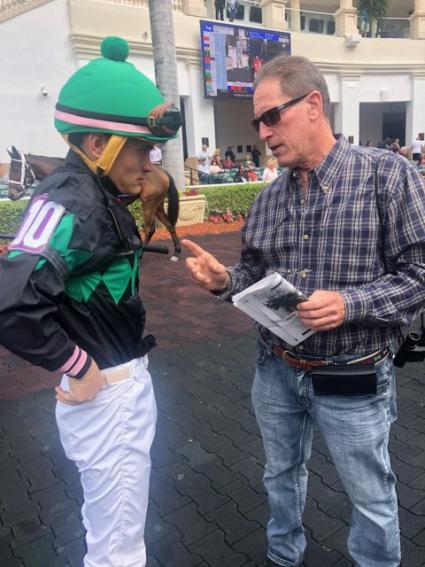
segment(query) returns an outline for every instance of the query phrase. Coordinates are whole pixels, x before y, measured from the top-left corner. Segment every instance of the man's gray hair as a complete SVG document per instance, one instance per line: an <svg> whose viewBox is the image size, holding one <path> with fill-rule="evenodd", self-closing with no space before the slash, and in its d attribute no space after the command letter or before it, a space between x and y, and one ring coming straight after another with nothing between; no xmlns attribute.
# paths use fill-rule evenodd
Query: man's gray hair
<svg viewBox="0 0 425 567"><path fill-rule="evenodd" d="M320 71L309 59L299 56L280 55L261 66L254 83L255 89L263 80L275 77L279 79L282 92L294 98L308 93L314 90L319 91L322 97L324 113L329 117L330 105L330 100L328 88L324 76Z"/></svg>

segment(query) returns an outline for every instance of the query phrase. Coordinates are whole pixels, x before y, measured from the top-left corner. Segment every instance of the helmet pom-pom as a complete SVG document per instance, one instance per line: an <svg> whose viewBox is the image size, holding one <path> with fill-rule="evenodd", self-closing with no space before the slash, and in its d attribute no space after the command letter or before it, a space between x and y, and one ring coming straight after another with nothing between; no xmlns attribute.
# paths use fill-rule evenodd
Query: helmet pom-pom
<svg viewBox="0 0 425 567"><path fill-rule="evenodd" d="M100 50L102 55L104 58L116 61L125 61L128 55L129 51L129 47L127 42L122 38L114 36L107 36L102 42Z"/></svg>

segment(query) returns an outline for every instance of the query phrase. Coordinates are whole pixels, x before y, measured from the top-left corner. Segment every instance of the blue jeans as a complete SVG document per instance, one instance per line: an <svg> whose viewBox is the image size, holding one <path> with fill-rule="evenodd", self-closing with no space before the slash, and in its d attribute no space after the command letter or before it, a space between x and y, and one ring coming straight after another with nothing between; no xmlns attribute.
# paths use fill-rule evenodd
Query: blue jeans
<svg viewBox="0 0 425 567"><path fill-rule="evenodd" d="M358 567L398 567L400 563L400 543L397 500L395 488L396 478L391 468L388 448L390 425L396 418L395 372L390 356L377 364L378 390L376 395L336 396L315 396L309 374L290 366L274 355L259 358L252 391L253 405L263 439L266 457L264 482L268 495L271 517L267 525L268 557L281 566L297 566L302 560L306 545L302 522L307 490L307 462L311 454L313 431L313 424L317 425L323 435L340 477L353 506L352 520L347 549ZM351 357L335 357L334 361L346 360Z"/></svg>

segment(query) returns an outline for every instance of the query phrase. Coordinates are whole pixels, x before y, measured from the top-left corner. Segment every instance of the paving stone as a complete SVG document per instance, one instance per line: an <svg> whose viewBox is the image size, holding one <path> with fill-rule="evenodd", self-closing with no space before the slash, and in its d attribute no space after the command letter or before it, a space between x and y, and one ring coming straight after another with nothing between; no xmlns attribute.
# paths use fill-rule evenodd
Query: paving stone
<svg viewBox="0 0 425 567"><path fill-rule="evenodd" d="M182 447L180 449L181 454L185 456L188 460L191 467L197 469L208 463L214 462L216 460L216 456L212 453L205 451L201 446L200 441L193 441Z"/></svg>
<svg viewBox="0 0 425 567"><path fill-rule="evenodd" d="M14 537L11 544L14 549L24 545L44 536L51 533L50 529L46 525L42 524L38 516L34 511L25 513L25 517L16 522L13 527Z"/></svg>
<svg viewBox="0 0 425 567"><path fill-rule="evenodd" d="M49 520L49 525L55 537L54 546L59 551L63 550L63 546L85 535L85 531L80 516L75 513L68 514L64 514L51 516Z"/></svg>
<svg viewBox="0 0 425 567"><path fill-rule="evenodd" d="M182 534L182 541L185 545L189 545L217 529L217 527L214 523L207 521L197 512L195 504L188 504L182 508L166 515L165 518L168 522L172 522Z"/></svg>
<svg viewBox="0 0 425 567"><path fill-rule="evenodd" d="M353 564L348 559L341 556L341 553L333 549L329 549L325 545L317 543L308 533L306 533L307 543L306 551L304 556L304 560L306 567L330 567L336 565L350 566Z"/></svg>
<svg viewBox="0 0 425 567"><path fill-rule="evenodd" d="M201 473L208 477L212 483L213 487L217 490L227 485L235 480L240 478L241 475L238 473L229 469L220 463L216 460L213 462L209 462L196 467L196 471Z"/></svg>
<svg viewBox="0 0 425 567"><path fill-rule="evenodd" d="M232 502L229 502L205 515L205 518L219 526L221 530L224 530L224 536L225 540L228 544L232 544L253 531L257 530L260 525L256 522L249 520L238 511L236 504Z"/></svg>
<svg viewBox="0 0 425 567"><path fill-rule="evenodd" d="M215 491L211 485L211 482L203 475L194 473L188 466L184 473L180 473L175 480L174 483L175 488L182 494L191 498L196 503L198 511L202 514L204 514L221 506L229 500L229 498Z"/></svg>
<svg viewBox="0 0 425 567"><path fill-rule="evenodd" d="M266 498L265 494L259 494L250 487L244 479L239 479L229 484L222 487L222 491L230 497L236 504L239 511L243 514L252 510L265 502Z"/></svg>
<svg viewBox="0 0 425 567"><path fill-rule="evenodd" d="M405 509L410 509L417 505L420 505L421 501L424 501L425 495L423 490L414 489L405 485L401 483L398 483L396 488L399 502ZM417 511L413 513L421 514Z"/></svg>
<svg viewBox="0 0 425 567"><path fill-rule="evenodd" d="M36 492L57 484L58 480L51 470L50 466L45 465L41 465L30 469L26 469L23 474L28 480L30 484L29 492Z"/></svg>
<svg viewBox="0 0 425 567"><path fill-rule="evenodd" d="M33 499L26 489L13 487L9 492L4 494L1 498L1 504L0 513L3 523L8 526L13 526L20 522L25 514L29 513L38 512L40 508L37 501Z"/></svg>
<svg viewBox="0 0 425 567"><path fill-rule="evenodd" d="M249 511L244 514L245 517L254 521L258 523L265 529L270 518L270 513L269 506L267 500L259 506Z"/></svg>
<svg viewBox="0 0 425 567"><path fill-rule="evenodd" d="M328 537L333 533L342 527L341 521L336 519L332 519L318 508L317 505L312 498L307 498L307 500L303 518L304 523L309 526L309 527L312 532L312 537L318 542L322 541Z"/></svg>
<svg viewBox="0 0 425 567"><path fill-rule="evenodd" d="M416 536L423 529L425 521L422 524L417 516L408 510L400 506L399 508L400 530L402 535L407 538L412 538Z"/></svg>
<svg viewBox="0 0 425 567"><path fill-rule="evenodd" d="M158 542L165 546L172 546L176 542L180 541L181 537L181 534L173 524L164 520L158 513L156 508L151 501L149 505L146 525L145 536L147 548L149 553L150 547L153 543Z"/></svg>
<svg viewBox="0 0 425 567"><path fill-rule="evenodd" d="M245 555L249 559L259 564L265 561L267 546L265 533L263 529L259 528L238 541L232 546L234 550Z"/></svg>
<svg viewBox="0 0 425 567"><path fill-rule="evenodd" d="M248 482L252 488L256 491L260 493L265 493L265 491L262 479L263 475L263 466L259 464L256 458L252 456L248 456L248 457L232 466L231 469L240 473Z"/></svg>
<svg viewBox="0 0 425 567"><path fill-rule="evenodd" d="M32 498L38 502L41 509L40 514L40 518L47 523L48 517L60 514L77 512L79 508L75 501L68 498L63 487L59 485L55 485L38 492L33 493Z"/></svg>
<svg viewBox="0 0 425 567"><path fill-rule="evenodd" d="M322 541L320 545L327 552L335 552L347 558L349 557L347 549L346 544L348 537L349 529L347 526L343 526L343 527L333 533Z"/></svg>
<svg viewBox="0 0 425 567"><path fill-rule="evenodd" d="M237 553L225 542L223 532L216 529L215 531L203 538L192 546L192 549L204 558L208 565L214 565L222 567L236 567L242 565L246 562L246 555L243 553Z"/></svg>
<svg viewBox="0 0 425 567"><path fill-rule="evenodd" d="M199 565L201 558L200 556L190 552L188 550L181 542L176 542L168 546L164 546L162 543L158 542L151 546L150 552L161 566L166 567L189 567Z"/></svg>
<svg viewBox="0 0 425 567"><path fill-rule="evenodd" d="M403 566L410 567L424 567L425 547L421 546L417 546L413 543L407 539L402 536L401 540L402 558L402 562Z"/></svg>
<svg viewBox="0 0 425 567"><path fill-rule="evenodd" d="M320 509L326 512L333 507L343 502L346 497L344 494L328 487L322 482L320 478L315 475L310 475L308 488L310 493L315 499L319 504Z"/></svg>
<svg viewBox="0 0 425 567"><path fill-rule="evenodd" d="M66 559L71 567L81 567L83 564L83 559L86 553L86 548L84 538L80 538L62 547L61 556Z"/></svg>
<svg viewBox="0 0 425 567"><path fill-rule="evenodd" d="M150 495L159 507L161 514L167 514L186 505L192 501L189 498L180 494L176 489L171 481L164 475L158 474L153 477L151 483Z"/></svg>
<svg viewBox="0 0 425 567"><path fill-rule="evenodd" d="M149 307L148 328L158 337L159 347L152 352L150 368L154 379L158 403L157 433L152 452L151 496L146 528L148 567L221 567L227 565L258 567L263 564L266 550L265 528L270 516L262 482L264 450L252 410L250 392L255 364L255 333L250 319L192 285L182 263L170 268L168 258L147 257L144 261L144 297ZM82 493L75 467L65 457L54 421L55 398L51 388L25 394L23 386L46 388L51 377L0 348L0 396L8 392L2 388L12 381L19 398L0 402L0 567L39 567L35 562L14 556L17 534L28 557L33 554L44 567L81 567L85 550L80 511ZM397 474L404 567L425 567L425 380L425 364L407 364L398 375L400 420L392 426L391 457ZM307 505L304 519L308 544L305 560L306 567L348 567L352 565L345 546L351 512L351 505L336 474L322 435L315 429ZM229 266L238 256L240 236L228 235L196 238ZM172 333L169 322L170 312L173 316Z"/></svg>

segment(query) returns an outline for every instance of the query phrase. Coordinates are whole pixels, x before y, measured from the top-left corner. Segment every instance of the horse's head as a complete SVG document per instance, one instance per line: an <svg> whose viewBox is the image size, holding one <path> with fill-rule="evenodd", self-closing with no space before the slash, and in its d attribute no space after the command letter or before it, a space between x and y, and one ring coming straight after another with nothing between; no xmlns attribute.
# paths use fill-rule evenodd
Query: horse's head
<svg viewBox="0 0 425 567"><path fill-rule="evenodd" d="M17 200L23 196L25 192L33 183L37 179L31 167L26 160L25 155L20 153L13 145L12 147L12 151L7 150L10 156L11 160L9 171L8 195L11 200Z"/></svg>

